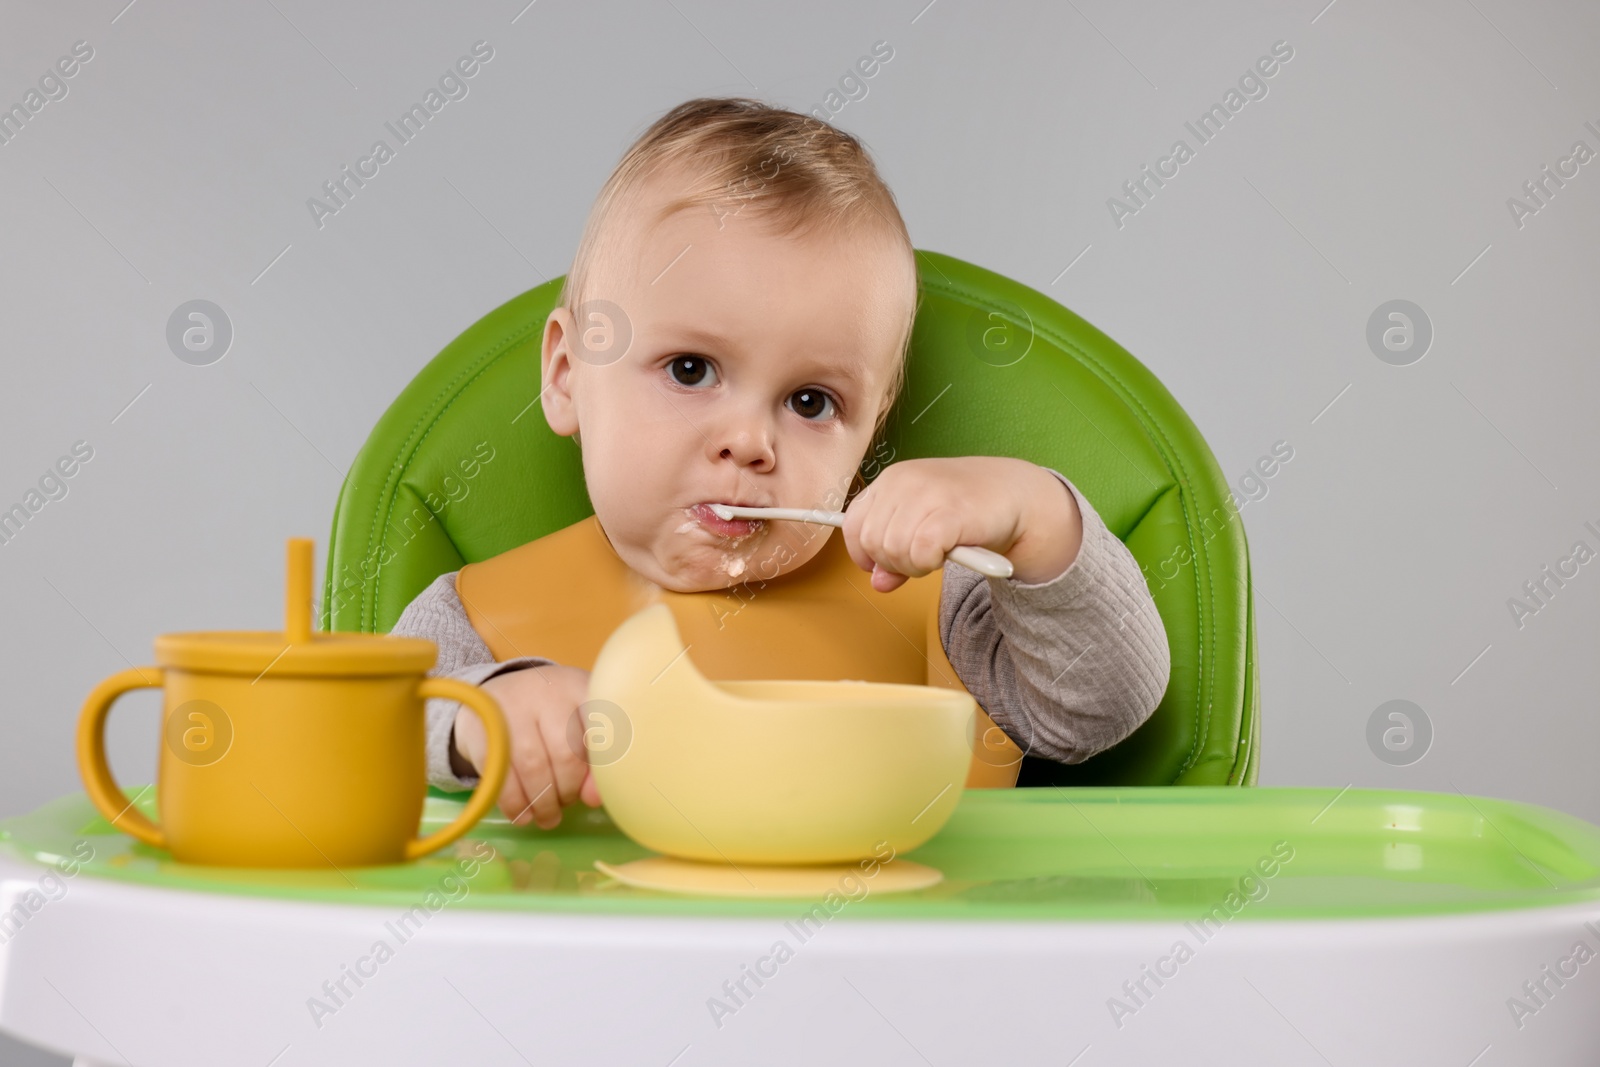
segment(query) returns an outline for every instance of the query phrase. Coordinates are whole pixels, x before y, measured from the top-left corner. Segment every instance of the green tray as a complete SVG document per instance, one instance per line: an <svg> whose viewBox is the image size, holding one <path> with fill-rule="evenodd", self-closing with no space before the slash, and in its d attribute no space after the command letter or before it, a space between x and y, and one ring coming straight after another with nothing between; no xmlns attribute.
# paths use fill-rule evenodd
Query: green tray
<svg viewBox="0 0 1600 1067"><path fill-rule="evenodd" d="M1450 914L1600 901L1600 826L1540 806L1455 794L1354 789L1054 788L968 791L941 833L903 858L941 869L945 877L936 887L905 893L873 893L869 877L839 885L839 918L1066 920L1302 919ZM497 812L454 845L416 863L304 872L186 865L111 828L80 793L0 823L0 838L19 856L45 865L94 851L76 875L179 889L297 900L478 909L611 915L792 916L815 901L788 899L703 898L628 887L595 870L594 860L616 864L653 854L624 837L601 809L573 806L553 832L509 825ZM444 825L459 810L460 802L430 795L424 808L424 830ZM133 790L141 810L155 819L152 789ZM460 859L486 857L467 878L458 874Z"/></svg>

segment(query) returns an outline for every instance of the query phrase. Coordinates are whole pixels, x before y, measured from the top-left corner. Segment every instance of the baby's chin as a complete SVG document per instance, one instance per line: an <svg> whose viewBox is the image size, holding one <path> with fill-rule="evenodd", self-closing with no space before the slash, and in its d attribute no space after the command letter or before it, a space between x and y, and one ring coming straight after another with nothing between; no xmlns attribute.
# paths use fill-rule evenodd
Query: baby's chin
<svg viewBox="0 0 1600 1067"><path fill-rule="evenodd" d="M785 568L782 563L796 559L794 553L772 539L769 526L753 534L735 538L717 538L700 531L682 532L669 530L657 540L654 551L648 553L657 574L646 576L661 587L676 592L701 592L721 590L746 583L760 583L778 576Z"/></svg>
<svg viewBox="0 0 1600 1067"><path fill-rule="evenodd" d="M759 585L804 564L821 548L821 542L814 534L815 548L804 538L797 543L794 532L781 529L783 524L764 523L750 534L736 537L717 537L687 522L654 532L654 546L631 556L647 558L654 573L644 575L661 588L680 593L717 591L748 583ZM817 531L823 538L834 531L823 529Z"/></svg>
<svg viewBox="0 0 1600 1067"><path fill-rule="evenodd" d="M731 541L728 546L709 544L685 549L680 546L674 557L661 561L668 581L660 583L676 592L694 592L719 590L760 578L756 564L763 554L751 544L731 548ZM770 578L776 569L770 565L766 569Z"/></svg>

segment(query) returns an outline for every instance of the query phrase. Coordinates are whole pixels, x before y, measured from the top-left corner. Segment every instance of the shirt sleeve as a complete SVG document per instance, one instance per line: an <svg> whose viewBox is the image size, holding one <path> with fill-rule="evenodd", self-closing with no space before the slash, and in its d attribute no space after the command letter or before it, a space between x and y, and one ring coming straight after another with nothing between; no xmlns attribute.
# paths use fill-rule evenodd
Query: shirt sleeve
<svg viewBox="0 0 1600 1067"><path fill-rule="evenodd" d="M1025 753L1064 763L1079 763L1127 737L1150 716L1165 692L1170 672L1170 652L1164 627L1137 560L1068 478L1049 467L1075 498L1082 518L1083 537L1076 558L1061 575L1040 584L988 577L948 561L943 568L939 633L951 665L974 698Z"/></svg>
<svg viewBox="0 0 1600 1067"><path fill-rule="evenodd" d="M496 675L519 669L555 664L553 660L535 656L522 656L498 662L471 624L455 589L455 571L439 576L409 604L391 630L391 636L423 637L434 641L438 647L438 660L427 676L453 679L477 685ZM426 702L427 771L428 783L444 791L457 792L471 789L479 782L478 776L458 778L452 771L450 756L455 718L462 702L444 698L429 698Z"/></svg>

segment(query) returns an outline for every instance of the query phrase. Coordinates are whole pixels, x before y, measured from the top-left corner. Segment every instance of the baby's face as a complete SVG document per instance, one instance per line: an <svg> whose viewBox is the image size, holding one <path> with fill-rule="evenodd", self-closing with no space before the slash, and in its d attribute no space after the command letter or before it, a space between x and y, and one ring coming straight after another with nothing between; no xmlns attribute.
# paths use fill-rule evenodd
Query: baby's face
<svg viewBox="0 0 1600 1067"><path fill-rule="evenodd" d="M578 436L589 497L609 541L629 568L663 588L683 592L718 589L791 571L810 560L836 530L788 521L717 520L708 503L843 510L846 493L868 446L902 344L902 331L916 299L915 269L908 253L875 230L855 236L816 232L778 238L749 210L681 209L650 230L644 223L675 188L659 182L615 221L621 249L595 272L590 304L602 314L557 307L547 322L543 357L544 411L553 431Z"/></svg>

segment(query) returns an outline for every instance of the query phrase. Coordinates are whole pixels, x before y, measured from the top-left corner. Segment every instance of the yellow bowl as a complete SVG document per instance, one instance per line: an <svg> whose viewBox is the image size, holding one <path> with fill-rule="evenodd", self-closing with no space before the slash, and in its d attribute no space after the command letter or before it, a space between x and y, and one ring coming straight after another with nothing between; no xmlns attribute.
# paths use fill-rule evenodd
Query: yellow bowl
<svg viewBox="0 0 1600 1067"><path fill-rule="evenodd" d="M669 606L658 602L630 617L608 638L593 666L584 712L586 748L607 812L628 837L649 849L684 858L720 863L787 864L836 863L906 852L924 842L946 823L961 795L972 758L970 741L977 705L966 692L920 685L815 680L709 681L697 670L685 649Z"/></svg>

